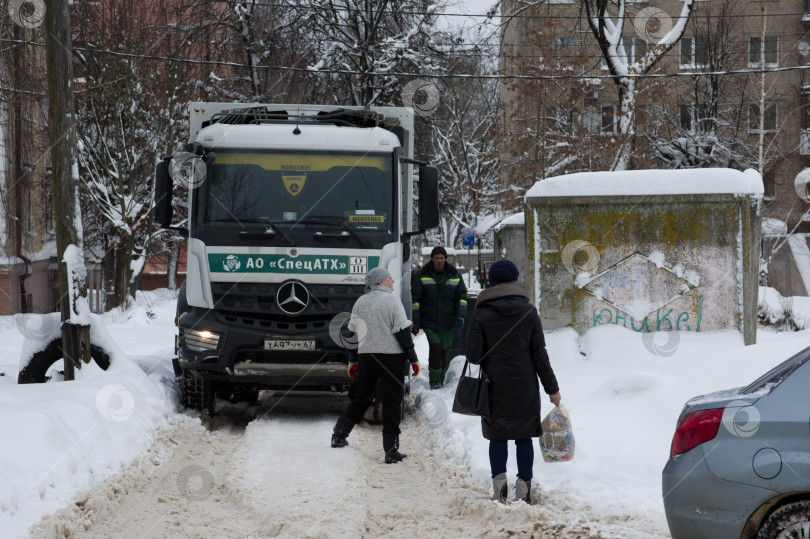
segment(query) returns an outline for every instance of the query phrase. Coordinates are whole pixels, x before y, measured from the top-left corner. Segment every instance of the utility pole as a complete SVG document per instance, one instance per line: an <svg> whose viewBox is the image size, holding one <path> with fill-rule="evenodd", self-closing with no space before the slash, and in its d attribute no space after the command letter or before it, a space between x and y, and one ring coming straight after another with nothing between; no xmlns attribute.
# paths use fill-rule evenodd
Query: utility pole
<svg viewBox="0 0 810 539"><path fill-rule="evenodd" d="M78 179L74 174L76 142L75 125L75 111L73 97L72 46L68 2L61 0L46 0L45 25L46 62L48 85L48 120L54 201L55 209L60 299L59 303L62 316L62 343L66 380L72 380L74 376L73 368L90 361L90 317L86 286L86 271L83 254L83 233L82 229Z"/></svg>

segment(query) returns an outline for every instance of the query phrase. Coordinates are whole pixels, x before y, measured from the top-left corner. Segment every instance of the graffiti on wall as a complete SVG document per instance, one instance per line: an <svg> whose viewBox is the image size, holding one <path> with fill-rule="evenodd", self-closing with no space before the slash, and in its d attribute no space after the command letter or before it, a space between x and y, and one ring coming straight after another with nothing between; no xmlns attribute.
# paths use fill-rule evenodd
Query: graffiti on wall
<svg viewBox="0 0 810 539"><path fill-rule="evenodd" d="M698 285L699 281L696 274L687 274L681 269L677 272L665 267L662 260L663 256L654 260L639 253L635 253L595 276L586 279L577 277L577 286L600 300L638 320L646 319L648 315L661 309L690 291Z"/></svg>
<svg viewBox="0 0 810 539"><path fill-rule="evenodd" d="M696 302L697 306L696 312L677 311L673 308L663 308L659 309L640 320L635 319L626 313L616 308L592 309L593 326L610 325L619 325L640 333L664 331L690 331L699 332L701 328L704 296L699 295Z"/></svg>
<svg viewBox="0 0 810 539"><path fill-rule="evenodd" d="M601 258L599 251L588 242L578 240L569 243L563 250L562 257L566 269L576 277L575 285L609 307L596 308L592 310L593 326L610 324L619 325L638 332L665 331L700 331L703 312L703 295L697 296L696 309L689 311L679 311L669 305L699 286L700 278L696 272L686 270L680 265L672 267L666 264L664 255L658 251L648 256L636 252L601 272L596 272Z"/></svg>

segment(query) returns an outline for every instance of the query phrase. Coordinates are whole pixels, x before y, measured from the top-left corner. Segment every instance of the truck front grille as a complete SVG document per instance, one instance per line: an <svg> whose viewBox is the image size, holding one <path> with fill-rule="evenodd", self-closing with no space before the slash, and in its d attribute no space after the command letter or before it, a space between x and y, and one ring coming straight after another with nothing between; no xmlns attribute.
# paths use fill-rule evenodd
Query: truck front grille
<svg viewBox="0 0 810 539"><path fill-rule="evenodd" d="M217 320L223 323L245 329L260 330L270 334L292 335L296 334L309 335L327 332L332 317L314 319L288 318L282 318L278 315L272 316L263 316L255 314L230 311L217 311Z"/></svg>
<svg viewBox="0 0 810 539"><path fill-rule="evenodd" d="M236 313L240 316L252 314L251 318L272 318L289 321L289 317L280 309L276 301L276 297L280 283L227 283L217 282L211 284L215 308L219 311ZM319 317L326 316L330 318L337 313L350 311L356 299L364 293L364 285L341 285L305 284L310 294L309 306L296 316L299 317L315 316Z"/></svg>

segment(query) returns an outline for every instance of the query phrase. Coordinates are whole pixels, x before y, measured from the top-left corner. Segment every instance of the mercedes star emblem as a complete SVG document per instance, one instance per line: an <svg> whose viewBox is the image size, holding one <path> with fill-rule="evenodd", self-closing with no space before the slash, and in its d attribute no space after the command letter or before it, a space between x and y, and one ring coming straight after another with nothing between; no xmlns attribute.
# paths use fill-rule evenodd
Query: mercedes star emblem
<svg viewBox="0 0 810 539"><path fill-rule="evenodd" d="M310 295L307 289L302 283L295 281L287 281L279 287L276 297L277 303L280 309L284 312L291 315L295 315L299 314L305 310L309 304L310 300Z"/></svg>

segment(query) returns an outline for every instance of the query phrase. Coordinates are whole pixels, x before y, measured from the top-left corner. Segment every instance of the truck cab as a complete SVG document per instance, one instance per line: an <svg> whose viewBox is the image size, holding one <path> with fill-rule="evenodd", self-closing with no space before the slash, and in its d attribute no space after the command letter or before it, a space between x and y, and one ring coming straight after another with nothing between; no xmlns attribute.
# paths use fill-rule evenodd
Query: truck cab
<svg viewBox="0 0 810 539"><path fill-rule="evenodd" d="M177 356L173 364L182 389L182 401L188 408L213 410L215 395L255 400L260 389L280 389L345 391L351 388L346 365L356 357L357 336L347 324L354 301L364 293L364 276L372 267L383 266L395 277L396 289L409 313L410 299L408 258L410 237L438 224L437 170L413 159L413 114L406 108L363 109L297 105L190 104L190 136L187 150L166 158L156 167L156 218L162 227L178 230L188 238L188 265L183 312L178 314ZM188 228L172 227L172 190L177 181L188 187ZM419 171L419 226L413 226L414 167Z"/></svg>

